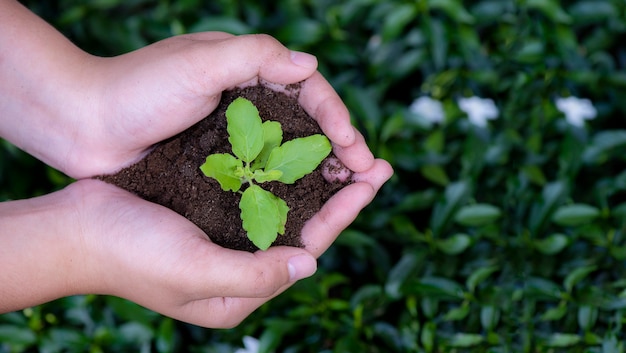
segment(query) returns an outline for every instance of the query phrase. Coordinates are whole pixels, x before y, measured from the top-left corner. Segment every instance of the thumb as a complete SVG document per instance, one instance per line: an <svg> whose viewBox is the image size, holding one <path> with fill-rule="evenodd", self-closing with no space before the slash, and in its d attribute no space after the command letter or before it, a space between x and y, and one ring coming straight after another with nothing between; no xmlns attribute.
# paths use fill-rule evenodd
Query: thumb
<svg viewBox="0 0 626 353"><path fill-rule="evenodd" d="M316 271L317 267L316 259L304 249L285 247L274 247L264 251L258 251L254 253L223 249L221 248L211 256L206 258L209 263L202 267L206 269L203 283L206 284L204 296L212 296L250 298L268 298L278 294L279 289L296 281L310 276Z"/></svg>
<svg viewBox="0 0 626 353"><path fill-rule="evenodd" d="M283 247L277 247L252 254L240 251L222 249L218 256L209 261L213 266L206 264L203 268L207 275L201 279L206 288L202 292L184 305L164 308L161 313L183 321L205 327L220 328L231 328L237 325L251 313L268 300L276 296L288 288L294 281L312 275L317 267L315 258L302 249Z"/></svg>
<svg viewBox="0 0 626 353"><path fill-rule="evenodd" d="M220 92L237 86L255 83L259 80L285 85L295 83L306 79L314 74L317 68L317 59L313 55L288 49L271 36L263 34L230 37L222 40L218 43L212 42L206 42L207 50L198 47L199 55L204 56L204 60L198 62L206 63L204 69L211 68L211 75L202 75L205 86L204 92Z"/></svg>

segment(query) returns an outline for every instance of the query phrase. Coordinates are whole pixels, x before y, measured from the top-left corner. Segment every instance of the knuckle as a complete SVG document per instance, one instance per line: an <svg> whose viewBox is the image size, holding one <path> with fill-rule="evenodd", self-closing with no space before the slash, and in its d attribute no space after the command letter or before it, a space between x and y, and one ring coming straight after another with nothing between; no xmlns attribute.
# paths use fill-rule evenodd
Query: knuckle
<svg viewBox="0 0 626 353"><path fill-rule="evenodd" d="M244 40L248 42L245 44L259 52L272 52L278 50L283 50L285 49L280 42L273 37L269 35L265 34L252 34L250 35L240 36Z"/></svg>
<svg viewBox="0 0 626 353"><path fill-rule="evenodd" d="M274 294L278 289L282 283L279 279L279 276L264 270L258 270L254 279L253 290L254 296L260 298L268 297Z"/></svg>

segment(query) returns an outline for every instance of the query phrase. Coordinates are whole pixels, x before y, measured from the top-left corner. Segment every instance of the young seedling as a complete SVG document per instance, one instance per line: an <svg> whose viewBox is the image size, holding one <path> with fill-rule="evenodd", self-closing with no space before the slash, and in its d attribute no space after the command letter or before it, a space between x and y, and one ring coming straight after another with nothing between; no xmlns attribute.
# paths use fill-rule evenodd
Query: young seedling
<svg viewBox="0 0 626 353"><path fill-rule="evenodd" d="M282 143L283 135L280 123L273 121L262 122L257 108L248 100L240 96L228 106L226 113L228 133L233 155L225 153L209 155L200 169L206 176L217 180L223 190L242 193L239 205L243 227L249 239L261 250L267 250L280 234L284 234L289 208L285 201L257 185L265 182L276 181L291 184L314 170L331 151L331 144L324 135L318 134L302 138L298 138ZM242 186L248 183L248 187L241 191Z"/></svg>

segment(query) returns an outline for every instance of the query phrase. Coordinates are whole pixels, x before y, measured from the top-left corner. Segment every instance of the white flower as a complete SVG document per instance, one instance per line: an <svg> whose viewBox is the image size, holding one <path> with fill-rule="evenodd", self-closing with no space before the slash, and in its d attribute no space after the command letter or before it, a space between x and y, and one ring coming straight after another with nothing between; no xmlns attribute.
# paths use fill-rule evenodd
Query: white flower
<svg viewBox="0 0 626 353"><path fill-rule="evenodd" d="M487 127L487 120L492 120L498 117L499 112L493 100L489 99L484 99L477 97L471 97L469 98L460 98L458 101L459 108L467 114L470 121L473 124L480 127Z"/></svg>
<svg viewBox="0 0 626 353"><path fill-rule="evenodd" d="M423 96L413 101L409 108L410 112L417 115L427 121L426 122L431 124L443 122L445 115L442 103L432 98L425 96Z"/></svg>
<svg viewBox="0 0 626 353"><path fill-rule="evenodd" d="M584 121L593 119L597 116L597 111L589 99L582 99L572 96L565 98L557 98L555 102L557 109L563 113L568 123L574 126L580 127L584 126Z"/></svg>
<svg viewBox="0 0 626 353"><path fill-rule="evenodd" d="M248 336L244 336L243 339L244 348L237 349L234 353L258 353L260 344L258 339Z"/></svg>

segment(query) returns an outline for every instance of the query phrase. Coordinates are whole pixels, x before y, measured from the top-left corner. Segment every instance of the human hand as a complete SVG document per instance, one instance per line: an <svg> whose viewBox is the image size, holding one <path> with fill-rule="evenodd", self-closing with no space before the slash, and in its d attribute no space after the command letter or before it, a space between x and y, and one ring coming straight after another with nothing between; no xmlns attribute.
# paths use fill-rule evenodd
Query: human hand
<svg viewBox="0 0 626 353"><path fill-rule="evenodd" d="M38 218L49 219L57 225L43 223L45 230L36 226L39 235L30 235L26 246L37 260L30 262L30 266L44 266L45 272L19 266L11 268L11 276L19 276L23 282L30 283L28 294L19 296L23 301L20 306L35 305L41 298L28 298L45 292L52 300L51 292L59 296L87 293L107 294L126 298L155 311L182 321L205 327L224 328L235 326L261 305L286 289L297 280L313 274L316 268L315 258L324 252L338 234L372 198L384 179L379 176L389 171L384 162L376 162L369 172L357 173L355 177L364 181L351 185L331 198L321 211L308 222L303 231L306 248L276 247L254 253L225 249L211 242L202 231L183 217L164 207L148 202L112 185L96 180L81 180L43 199L59 200L65 207L39 207L54 212L61 210L56 216ZM8 254L20 253L4 245ZM12 296L1 291L4 298ZM46 256L36 256L41 252L45 252ZM23 279L40 275L32 280ZM53 286L63 286L51 291Z"/></svg>
<svg viewBox="0 0 626 353"><path fill-rule="evenodd" d="M355 149L356 155L347 165L356 159L368 159L370 164L373 157L362 141L358 141L345 107L330 85L316 71L317 60L309 54L290 51L271 37L263 35L235 36L217 32L186 35L170 38L130 53L112 58L98 58L90 67L91 87L83 93L89 98L75 100L84 103L84 107L76 109L86 115L79 120L79 133L73 133L72 145L62 146L69 151L54 154L64 159L53 164L69 175L77 179L115 172L142 158L153 145L189 127L209 114L219 102L223 90L258 83L274 88L304 80L300 101L314 119L318 120L322 129L337 147L346 147L361 143L361 148ZM361 166L353 163L357 170Z"/></svg>

